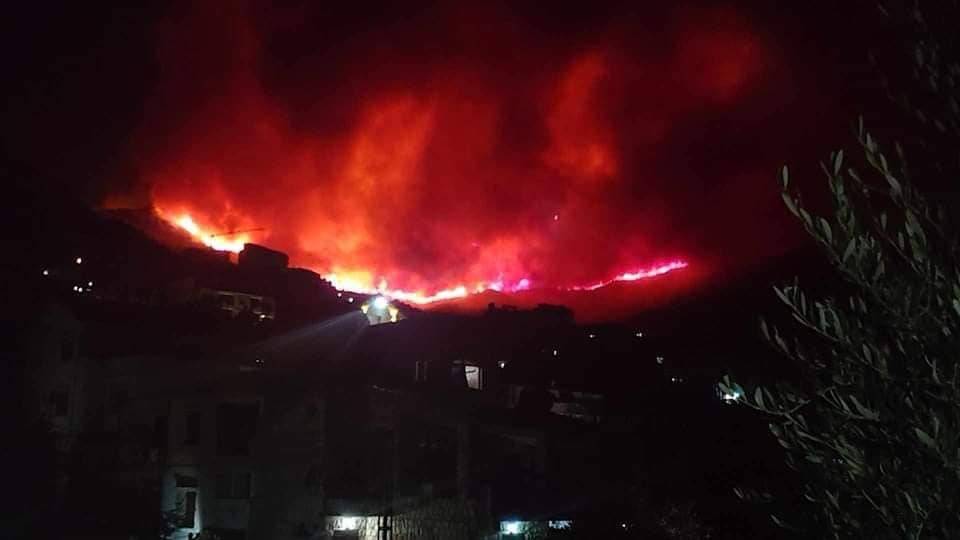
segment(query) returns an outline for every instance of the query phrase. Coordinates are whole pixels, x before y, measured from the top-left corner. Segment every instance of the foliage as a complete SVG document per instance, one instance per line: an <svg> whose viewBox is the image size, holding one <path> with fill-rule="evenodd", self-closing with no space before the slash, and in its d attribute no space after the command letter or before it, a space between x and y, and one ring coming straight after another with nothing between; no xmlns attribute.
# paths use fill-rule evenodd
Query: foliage
<svg viewBox="0 0 960 540"><path fill-rule="evenodd" d="M898 104L921 124L931 127L940 135L955 142L960 135L960 33L956 32L956 21L960 16L960 0L941 0L936 2L885 0L879 7L882 14L899 27L907 27L911 43L911 77L917 84L898 84L885 74L882 81L889 97ZM875 56L870 56L874 63L879 63Z"/></svg>
<svg viewBox="0 0 960 540"><path fill-rule="evenodd" d="M742 395L741 403L768 414L770 430L786 452L788 464L802 474L805 498L816 510L810 518L773 519L804 534L840 538L952 538L960 528L960 373L956 355L960 348L960 272L957 239L945 206L925 200L910 179L901 146L895 144L893 157L884 151L860 121L857 133L865 164L850 167L842 151L834 153L823 167L828 180L833 210L820 216L791 189L787 168L781 172L784 203L826 253L843 280L827 285L828 291L811 294L795 284L774 289L792 317L789 325L761 322L763 336L798 367L797 382L745 390L727 378L719 385L724 393ZM886 0L880 11L909 35L913 84L898 95L888 76L883 81L891 98L928 130L919 148L924 158L918 168L923 175L945 181L958 166L956 146L960 132L960 36L954 29L960 6L956 0L937 2Z"/></svg>
<svg viewBox="0 0 960 540"><path fill-rule="evenodd" d="M942 208L927 202L907 179L901 151L893 165L860 122L858 139L868 165L869 177L846 165L842 151L835 153L823 168L829 182L834 211L826 215L814 215L790 189L787 168L782 173L784 203L825 251L846 281L845 293L811 298L797 285L774 288L796 323L790 332L762 321L763 336L802 370L802 383L746 391L725 377L720 390L745 396L742 403L771 415L770 430L786 451L790 466L801 471L806 479L803 496L819 509L814 525L834 538L948 538L960 528L960 366L955 355L960 348L960 268L957 263L958 244Z"/></svg>

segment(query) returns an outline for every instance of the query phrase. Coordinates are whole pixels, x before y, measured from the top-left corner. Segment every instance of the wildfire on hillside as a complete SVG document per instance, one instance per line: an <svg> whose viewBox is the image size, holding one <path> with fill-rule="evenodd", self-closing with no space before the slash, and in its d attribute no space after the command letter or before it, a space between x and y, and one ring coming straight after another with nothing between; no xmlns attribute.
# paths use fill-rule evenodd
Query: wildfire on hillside
<svg viewBox="0 0 960 540"><path fill-rule="evenodd" d="M614 25L561 46L537 36L504 9L438 10L436 31L399 22L376 35L361 32L336 44L336 55L301 56L318 38L305 27L287 28L297 17L258 21L238 2L215 8L195 4L178 22L159 29L159 85L134 144L139 171L157 215L213 249L238 252L246 242L261 243L289 253L292 264L314 270L343 290L384 293L402 301L424 304L490 291L512 293L528 290L591 291L612 283L649 280L702 262L705 230L686 214L692 203L709 209L711 197L738 198L751 171L737 173L705 200L691 203L691 189L664 166L669 156L700 151L695 143L678 137L680 126L739 103L756 92L771 57L766 45L742 16L719 9L673 15L662 29L647 29L655 46Z"/></svg>

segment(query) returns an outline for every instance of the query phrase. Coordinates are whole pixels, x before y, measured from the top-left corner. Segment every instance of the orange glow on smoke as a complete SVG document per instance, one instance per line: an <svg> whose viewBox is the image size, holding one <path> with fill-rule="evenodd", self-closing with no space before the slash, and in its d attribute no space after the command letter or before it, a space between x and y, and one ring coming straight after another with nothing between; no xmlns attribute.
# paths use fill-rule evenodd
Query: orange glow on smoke
<svg viewBox="0 0 960 540"><path fill-rule="evenodd" d="M593 290L614 282L640 281L684 269L693 255L702 255L701 224L682 211L687 193L661 158L687 154L695 140L680 139L680 148L665 146L674 126L691 125L706 107L721 108L742 99L762 74L764 45L739 18L698 21L662 33L658 48L637 54L627 34L611 33L612 38L586 36L574 47L525 46L528 32L508 30L496 41L474 27L437 26L451 50L422 43L422 28L391 27L382 38L361 32L318 61L325 69L314 70L308 58L295 62L272 59L264 43L271 26L258 24L239 2L210 7L198 2L177 24L164 27L158 49L159 85L134 141L139 175L159 216L211 249L238 252L250 241L288 252L292 264L316 271L340 290L385 294L402 301L421 304L460 298L482 291ZM459 20L458 13L437 15Z"/></svg>

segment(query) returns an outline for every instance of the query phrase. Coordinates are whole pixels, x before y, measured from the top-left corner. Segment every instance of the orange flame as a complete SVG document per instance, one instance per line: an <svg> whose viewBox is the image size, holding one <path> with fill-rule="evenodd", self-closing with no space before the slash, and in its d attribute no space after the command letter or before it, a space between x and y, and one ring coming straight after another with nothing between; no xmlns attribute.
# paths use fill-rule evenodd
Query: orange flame
<svg viewBox="0 0 960 540"><path fill-rule="evenodd" d="M486 282L479 282L470 287L462 284L447 288L429 292L423 290L413 291L391 288L386 279L381 277L373 287L374 277L370 272L360 271L343 271L324 274L324 278L337 290L366 294L380 294L394 299L419 305L425 305L442 301L464 298L471 294L479 294L487 291L506 292L520 292L532 288L532 281L528 278L522 278L513 283L505 284L502 277ZM197 241L216 251L226 251L238 254L251 239L247 233L238 233L229 240L223 239L199 227L189 213L170 218L158 209L158 215L184 231ZM592 284L569 286L567 290L580 291L592 291L616 282L631 282L659 276L688 267L688 262L678 260L640 270L620 274L610 279Z"/></svg>
<svg viewBox="0 0 960 540"><path fill-rule="evenodd" d="M199 226L189 214L180 214L178 217L168 218L163 211L157 209L157 213L161 217L189 234L193 239L214 250L238 253L243 250L245 244L250 242L250 236L245 233L221 233L222 236L204 229Z"/></svg>

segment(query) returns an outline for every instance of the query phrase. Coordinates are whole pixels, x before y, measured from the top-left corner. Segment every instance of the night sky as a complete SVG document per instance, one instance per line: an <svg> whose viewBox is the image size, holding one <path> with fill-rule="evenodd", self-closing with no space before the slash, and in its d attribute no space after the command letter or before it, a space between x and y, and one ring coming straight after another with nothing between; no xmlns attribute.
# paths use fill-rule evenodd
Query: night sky
<svg viewBox="0 0 960 540"><path fill-rule="evenodd" d="M866 53L884 35L869 6L776 6L766 2L693 2L682 6L640 7L632 3L558 9L533 2L468 4L427 3L327 6L328 2L265 2L178 3L111 8L74 5L23 8L4 22L5 85L3 157L94 207L154 207L170 220L187 215L207 233L259 228L244 238L289 252L293 263L359 283L429 293L459 285L500 282L508 289L526 280L536 288L571 287L682 258L699 281L748 270L801 248L802 234L782 208L775 176L780 164L791 163L801 178L820 181L815 163L833 148L850 143L849 130L858 113L870 114L882 99Z"/></svg>

